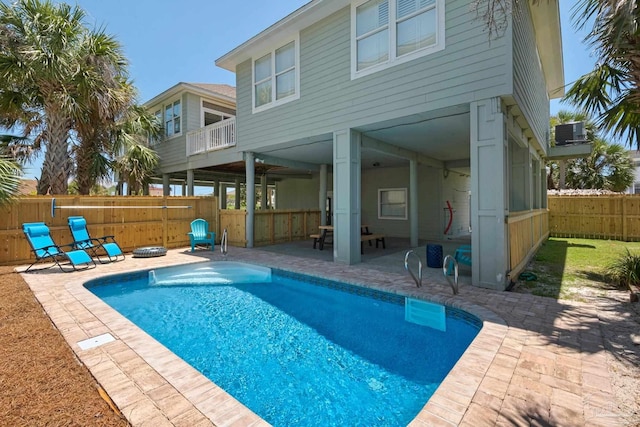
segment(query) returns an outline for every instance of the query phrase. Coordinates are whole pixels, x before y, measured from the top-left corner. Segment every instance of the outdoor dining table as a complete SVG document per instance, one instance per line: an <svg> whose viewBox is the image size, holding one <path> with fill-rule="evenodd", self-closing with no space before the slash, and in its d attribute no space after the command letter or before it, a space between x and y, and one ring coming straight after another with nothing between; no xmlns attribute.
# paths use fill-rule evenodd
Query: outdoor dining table
<svg viewBox="0 0 640 427"><path fill-rule="evenodd" d="M319 250L323 250L323 246L328 235L333 235L334 226L330 225L322 225L318 227L320 231L320 237L318 242L318 246ZM369 234L369 226L364 223L361 227L361 234Z"/></svg>

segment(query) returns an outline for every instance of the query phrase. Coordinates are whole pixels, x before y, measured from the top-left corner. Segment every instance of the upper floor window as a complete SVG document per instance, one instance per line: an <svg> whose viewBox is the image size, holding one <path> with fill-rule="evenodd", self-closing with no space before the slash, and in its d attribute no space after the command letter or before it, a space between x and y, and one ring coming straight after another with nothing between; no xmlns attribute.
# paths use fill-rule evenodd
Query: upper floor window
<svg viewBox="0 0 640 427"><path fill-rule="evenodd" d="M265 55L254 61L253 66L253 111L255 112L299 98L299 78L298 65L299 61L298 44L297 39Z"/></svg>
<svg viewBox="0 0 640 427"><path fill-rule="evenodd" d="M177 100L164 106L164 118L165 136L168 137L181 133L181 104L180 100Z"/></svg>
<svg viewBox="0 0 640 427"><path fill-rule="evenodd" d="M444 48L444 0L369 0L352 5L352 77L357 77L440 50Z"/></svg>

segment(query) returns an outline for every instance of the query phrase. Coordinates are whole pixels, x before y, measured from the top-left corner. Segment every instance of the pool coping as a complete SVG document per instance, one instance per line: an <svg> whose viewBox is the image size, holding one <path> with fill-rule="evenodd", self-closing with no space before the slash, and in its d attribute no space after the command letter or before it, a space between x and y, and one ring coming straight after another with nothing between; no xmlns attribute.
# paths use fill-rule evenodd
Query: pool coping
<svg viewBox="0 0 640 427"><path fill-rule="evenodd" d="M95 269L70 274L48 271L22 275L49 316L79 359L88 369L133 426L254 426L270 425L82 286L89 280L108 275L223 258L220 254L207 251L193 253L178 249L168 251L167 257L138 259L127 256L126 261L100 266ZM505 407L508 402L507 388L511 387L524 345L516 338L520 335L525 342L532 334L508 326L504 318L488 307L494 307L497 293L469 286L461 288L459 295L453 296L445 285L427 283L418 289L408 276L376 271L360 266L350 266L269 253L255 249L234 248L232 260L268 266L432 301L467 311L483 320L483 327L431 398L410 425L419 426L478 425L484 419L491 426L509 420L512 412L522 409ZM606 408L606 385L599 388L604 397L591 392L589 402L570 384L561 384L550 391L567 398L577 396L582 401L556 406L555 420L567 420L567 425L585 425L586 403ZM84 351L79 347L78 342L104 334L111 334L116 340ZM529 391L518 396L518 400L538 406L534 384L513 384ZM536 353L543 372L545 359L555 360L542 348ZM512 301L516 309L519 298L501 294L500 301ZM542 406L555 406L543 398ZM507 337L510 329L515 336ZM574 360L567 356L567 364Z"/></svg>

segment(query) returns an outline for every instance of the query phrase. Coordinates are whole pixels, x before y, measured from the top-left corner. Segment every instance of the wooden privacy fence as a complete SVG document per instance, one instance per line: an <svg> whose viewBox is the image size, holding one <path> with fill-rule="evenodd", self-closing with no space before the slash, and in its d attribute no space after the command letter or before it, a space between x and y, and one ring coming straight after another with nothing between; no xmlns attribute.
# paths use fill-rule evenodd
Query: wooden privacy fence
<svg viewBox="0 0 640 427"><path fill-rule="evenodd" d="M255 212L254 221L254 246L261 246L290 241L308 239L309 234L317 232L320 224L320 210L260 210ZM219 216L220 220L220 230L227 229L229 245L246 247L246 210L220 210Z"/></svg>
<svg viewBox="0 0 640 427"><path fill-rule="evenodd" d="M54 241L60 245L72 242L67 223L68 216L82 215L86 218L89 232L94 237L114 235L117 242L126 253L138 247L149 246L164 246L168 248L185 247L189 246L190 222L196 218L202 218L208 221L212 230L217 230L217 199L213 197L181 197L117 196L102 197L88 196L56 196L56 205L62 209L55 210L55 218L51 214L51 197L47 196L22 197L18 202L0 209L0 264L25 264L34 260L28 243L22 231L22 224L29 222L44 222L49 226ZM176 207L163 210L163 206Z"/></svg>
<svg viewBox="0 0 640 427"><path fill-rule="evenodd" d="M640 241L640 195L616 194L612 195L582 196L548 196L549 220L549 229L551 237L570 237L604 239L628 241Z"/></svg>
<svg viewBox="0 0 640 427"><path fill-rule="evenodd" d="M508 220L509 235L510 267L511 271L519 272L523 270L530 257L534 254L538 247L549 236L549 214L546 208L532 211L510 213Z"/></svg>

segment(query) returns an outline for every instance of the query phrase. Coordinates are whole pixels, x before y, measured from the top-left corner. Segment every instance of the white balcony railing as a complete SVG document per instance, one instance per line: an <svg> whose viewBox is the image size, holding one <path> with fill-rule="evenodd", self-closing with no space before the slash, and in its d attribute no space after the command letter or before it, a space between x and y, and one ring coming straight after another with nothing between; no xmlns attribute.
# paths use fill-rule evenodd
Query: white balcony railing
<svg viewBox="0 0 640 427"><path fill-rule="evenodd" d="M236 119L234 117L204 127L197 130L188 132L186 142L186 155L188 156L231 147L236 145L235 135L236 133Z"/></svg>

